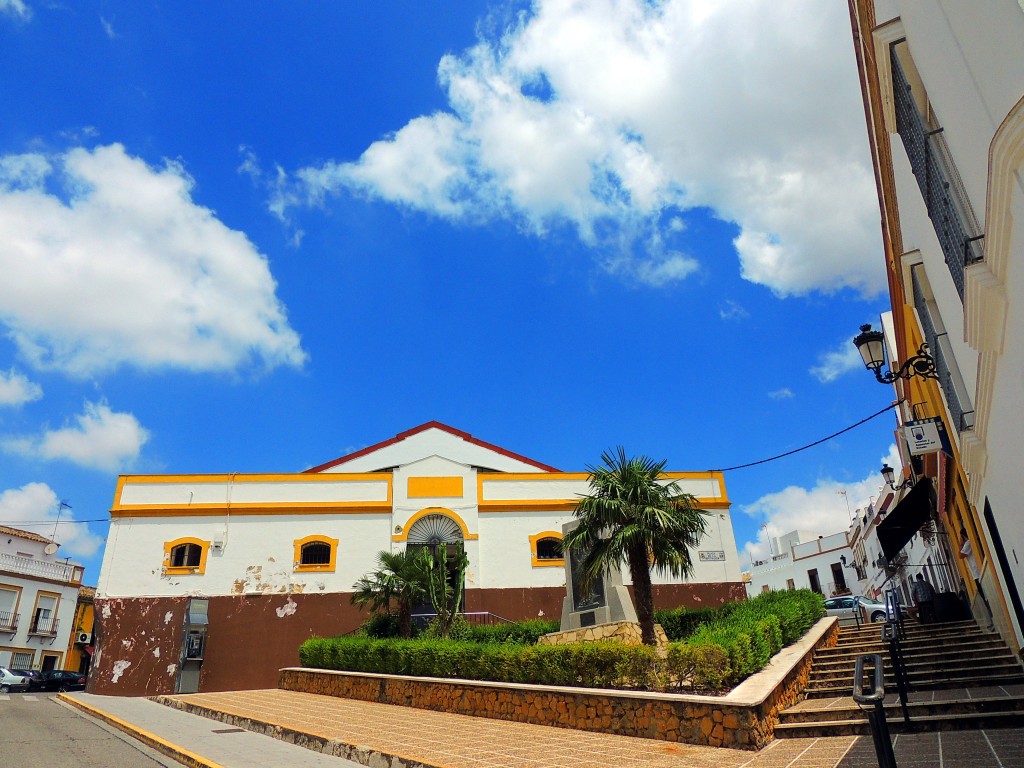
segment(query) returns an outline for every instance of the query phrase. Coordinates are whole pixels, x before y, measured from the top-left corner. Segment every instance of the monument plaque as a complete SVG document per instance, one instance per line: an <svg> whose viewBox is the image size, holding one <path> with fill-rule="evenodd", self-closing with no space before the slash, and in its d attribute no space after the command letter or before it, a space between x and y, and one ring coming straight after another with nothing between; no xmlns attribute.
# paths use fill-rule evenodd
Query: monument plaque
<svg viewBox="0 0 1024 768"><path fill-rule="evenodd" d="M621 568L615 567L597 579L585 590L582 584L582 564L585 554L575 550L565 550L564 554L567 592L563 605L560 629L564 631L614 622L637 622L634 606L622 580ZM562 525L563 537L578 526L578 520Z"/></svg>

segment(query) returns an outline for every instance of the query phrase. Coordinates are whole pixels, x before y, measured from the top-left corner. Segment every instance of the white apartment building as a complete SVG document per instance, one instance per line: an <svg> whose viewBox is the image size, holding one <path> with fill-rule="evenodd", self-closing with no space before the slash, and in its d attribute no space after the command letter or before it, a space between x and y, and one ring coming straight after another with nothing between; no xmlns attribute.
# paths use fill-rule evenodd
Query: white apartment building
<svg viewBox="0 0 1024 768"><path fill-rule="evenodd" d="M935 481L935 511L944 531L955 573L979 621L992 621L1008 643L1024 646L1024 610L1019 591L1024 582L1024 516L1019 514L1019 475L1024 443L1021 373L1024 368L1024 8L1019 0L989 0L983 4L947 0L851 0L853 32L877 182L892 306L897 369L925 341L937 367L938 386L917 379L898 383L904 422L933 417L943 421L949 448L924 459L923 474ZM974 561L958 555L968 544Z"/></svg>
<svg viewBox="0 0 1024 768"><path fill-rule="evenodd" d="M769 539L771 553L768 558L751 562L750 579L747 586L749 596L769 591L806 588L828 597L844 594L862 594L863 585L854 566L854 557L846 531L824 536L801 531L793 531L779 537Z"/></svg>
<svg viewBox="0 0 1024 768"><path fill-rule="evenodd" d="M61 669L70 643L76 609L77 598L83 575L83 566L58 556L58 545L49 539L34 533L0 525L0 666L18 669Z"/></svg>

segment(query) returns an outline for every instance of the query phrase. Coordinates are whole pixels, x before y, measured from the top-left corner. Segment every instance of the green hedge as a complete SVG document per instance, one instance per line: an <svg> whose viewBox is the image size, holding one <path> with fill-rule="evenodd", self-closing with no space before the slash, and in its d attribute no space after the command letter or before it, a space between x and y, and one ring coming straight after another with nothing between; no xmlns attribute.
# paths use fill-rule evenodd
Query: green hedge
<svg viewBox="0 0 1024 768"><path fill-rule="evenodd" d="M637 665L636 656L650 661L654 656L652 649L631 647L611 642L548 646L481 643L461 640L390 639L378 640L357 635L333 638L312 638L301 646L299 655L302 666L360 672L469 679L568 686L613 687Z"/></svg>
<svg viewBox="0 0 1024 768"><path fill-rule="evenodd" d="M655 622L661 625L670 641L684 641L702 625L718 619L720 612L720 608L703 608L695 609L678 608L674 609L660 609L655 611Z"/></svg>
<svg viewBox="0 0 1024 768"><path fill-rule="evenodd" d="M671 642L665 659L652 649L605 642L552 646L535 646L537 637L557 629L555 622L535 621L501 625L461 627L459 639L377 639L363 635L309 639L298 652L303 666L347 671L569 686L715 691L731 687L763 668L779 649L796 641L825 613L822 596L807 590L764 593L755 599L733 604L724 610L661 612L676 621L672 633L688 631L686 642Z"/></svg>

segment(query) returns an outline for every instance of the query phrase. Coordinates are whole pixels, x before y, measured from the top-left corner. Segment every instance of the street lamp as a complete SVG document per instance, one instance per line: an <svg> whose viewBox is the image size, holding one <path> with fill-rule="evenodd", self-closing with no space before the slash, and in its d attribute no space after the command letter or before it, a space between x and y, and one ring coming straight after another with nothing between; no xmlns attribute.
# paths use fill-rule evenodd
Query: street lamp
<svg viewBox="0 0 1024 768"><path fill-rule="evenodd" d="M881 370L886 362L886 358L882 332L872 330L870 324L860 326L861 333L853 339L867 369L873 372L879 383L891 384L898 379L909 379L915 376L934 379L938 378L934 360L928 353L928 346L925 342L919 348L917 354L907 359L898 371L888 371L883 374Z"/></svg>
<svg viewBox="0 0 1024 768"><path fill-rule="evenodd" d="M895 470L886 463L884 463L881 469L881 473L886 483L893 491L898 491L911 485L913 481L913 478L908 478L898 485L894 484L895 474Z"/></svg>

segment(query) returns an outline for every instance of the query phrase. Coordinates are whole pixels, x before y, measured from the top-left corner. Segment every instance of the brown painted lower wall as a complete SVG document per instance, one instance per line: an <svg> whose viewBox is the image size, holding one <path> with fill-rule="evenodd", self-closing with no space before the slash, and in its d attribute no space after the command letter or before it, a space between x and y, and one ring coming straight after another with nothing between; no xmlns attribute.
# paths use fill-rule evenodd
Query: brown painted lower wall
<svg viewBox="0 0 1024 768"><path fill-rule="evenodd" d="M201 692L277 687L279 669L298 665L298 647L311 636L334 636L356 630L366 616L350 604L348 593L302 593L210 597L208 636L200 683ZM188 597L96 598L97 642L87 690L96 694L136 696L174 693ZM565 588L478 589L466 591L466 611L488 611L511 621L542 617L558 620ZM746 597L742 583L663 585L655 587L655 603L659 607L718 605Z"/></svg>

